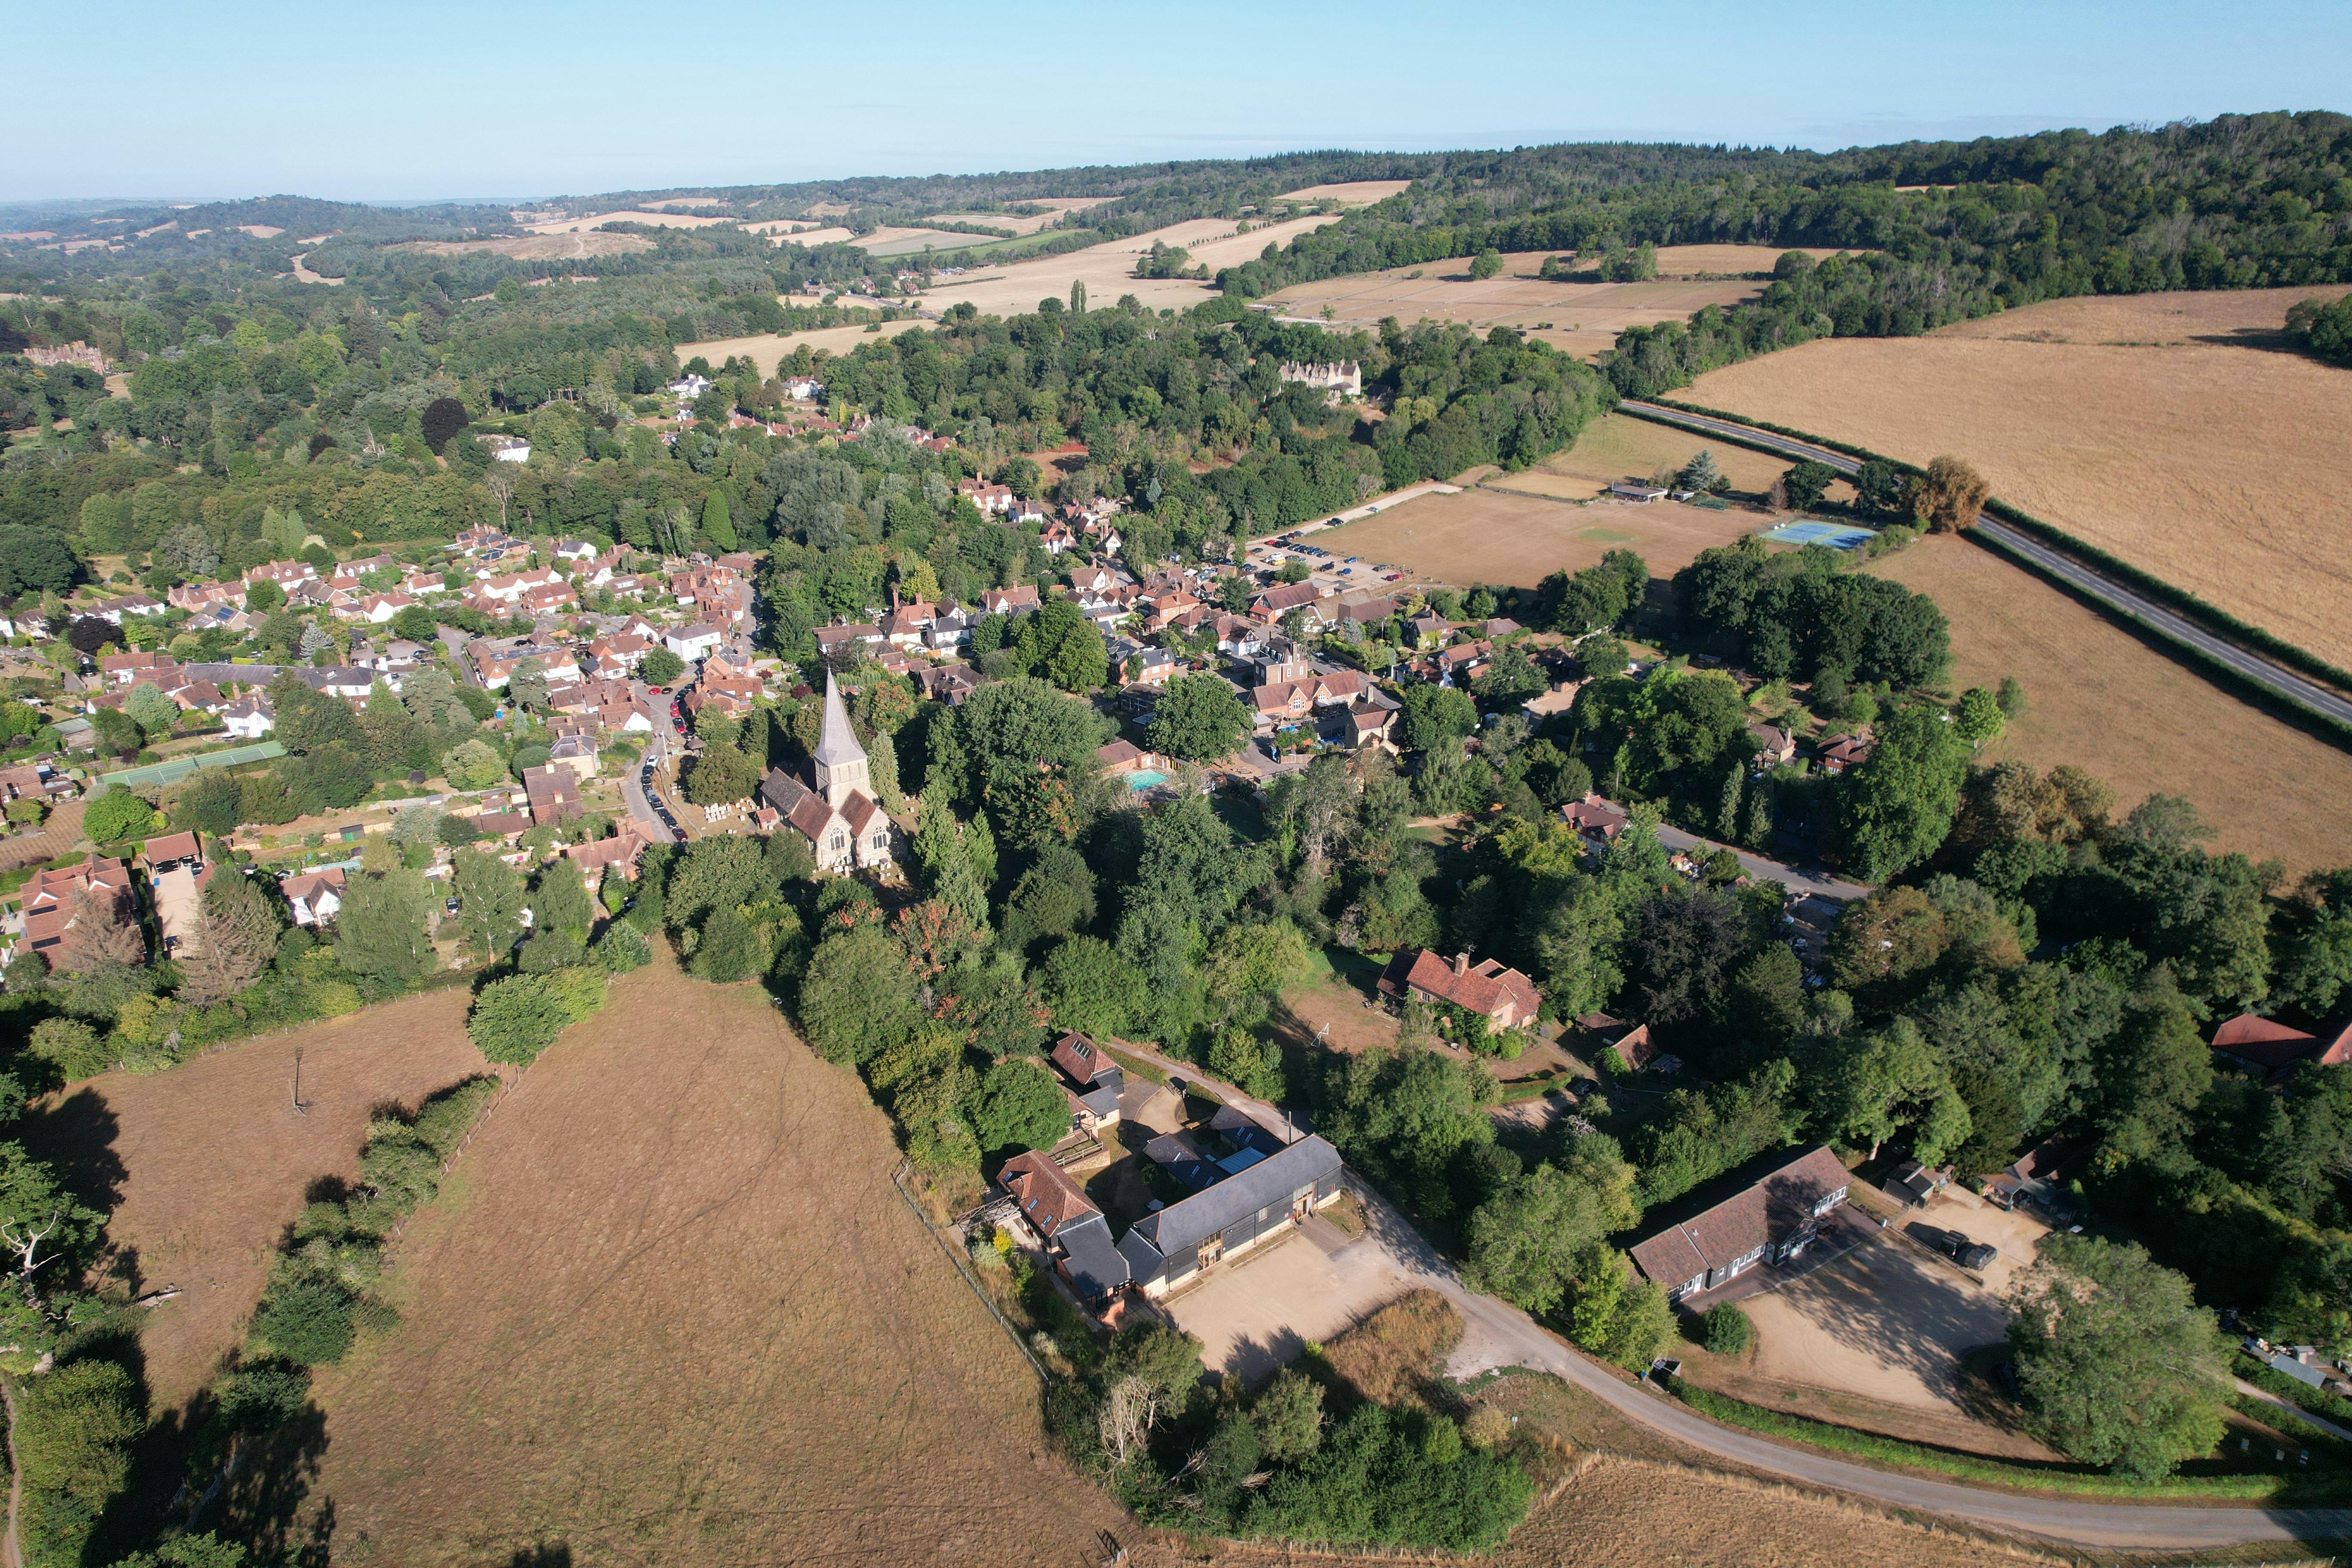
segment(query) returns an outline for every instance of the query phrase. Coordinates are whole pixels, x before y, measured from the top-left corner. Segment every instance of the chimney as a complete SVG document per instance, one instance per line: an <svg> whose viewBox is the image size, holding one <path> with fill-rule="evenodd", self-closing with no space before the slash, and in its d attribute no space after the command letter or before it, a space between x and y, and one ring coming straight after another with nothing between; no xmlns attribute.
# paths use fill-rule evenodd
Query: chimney
<svg viewBox="0 0 2352 1568"><path fill-rule="evenodd" d="M1454 963L1454 973L1458 976L1466 973L1468 966L1468 958L1466 952L1457 954Z"/></svg>

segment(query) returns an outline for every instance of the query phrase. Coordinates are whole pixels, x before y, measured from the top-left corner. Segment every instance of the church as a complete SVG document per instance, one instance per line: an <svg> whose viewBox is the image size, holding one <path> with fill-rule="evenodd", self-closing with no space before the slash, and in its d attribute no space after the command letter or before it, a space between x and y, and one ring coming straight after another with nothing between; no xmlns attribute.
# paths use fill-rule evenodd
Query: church
<svg viewBox="0 0 2352 1568"><path fill-rule="evenodd" d="M854 734L834 675L828 669L821 737L812 759L810 780L781 768L771 771L761 784L761 799L783 819L782 827L798 832L809 844L819 869L837 874L891 863L893 823L871 794L868 758Z"/></svg>

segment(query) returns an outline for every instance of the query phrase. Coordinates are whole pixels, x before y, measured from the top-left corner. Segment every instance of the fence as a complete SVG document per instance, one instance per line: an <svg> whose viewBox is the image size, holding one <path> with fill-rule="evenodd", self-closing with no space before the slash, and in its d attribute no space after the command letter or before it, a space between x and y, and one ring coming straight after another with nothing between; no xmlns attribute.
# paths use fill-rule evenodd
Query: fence
<svg viewBox="0 0 2352 1568"><path fill-rule="evenodd" d="M109 786L128 788L152 784L167 785L180 782L200 769L232 767L251 762L274 759L288 754L282 743L268 741L219 752L175 759L100 774L100 782Z"/></svg>
<svg viewBox="0 0 2352 1568"><path fill-rule="evenodd" d="M1049 1373L1017 1331L990 1298L963 1250L938 1230L906 1186L904 1179L911 1165L904 1160L891 1172L890 1182L910 1211L954 1264L974 1295L1006 1334L1042 1384L1049 1381Z"/></svg>

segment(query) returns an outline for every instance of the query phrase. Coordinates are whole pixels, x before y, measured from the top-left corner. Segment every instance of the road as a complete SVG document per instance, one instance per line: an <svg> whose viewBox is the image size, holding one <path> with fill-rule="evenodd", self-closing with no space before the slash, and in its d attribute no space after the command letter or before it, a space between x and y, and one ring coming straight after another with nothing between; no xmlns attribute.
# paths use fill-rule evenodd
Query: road
<svg viewBox="0 0 2352 1568"><path fill-rule="evenodd" d="M1759 857L1732 846L1721 846L1662 823L1655 831L1659 842L1670 850L1731 848L1748 877L1776 882L1800 896L1815 896L1843 904L1867 897L1873 890L1869 886L1840 879L1824 869L1797 868Z"/></svg>
<svg viewBox="0 0 2352 1568"><path fill-rule="evenodd" d="M1978 534L2091 598L2143 625L2167 639L2190 648L2263 689L2335 723L2352 729L2352 700L2260 656L1989 514L1980 514L1974 528ZM1620 405L1627 412L1662 423L1727 437L1797 458L1822 462L1850 475L1862 464L1849 456L1735 422L1691 414L1629 399Z"/></svg>
<svg viewBox="0 0 2352 1568"><path fill-rule="evenodd" d="M670 696L657 689L649 692L656 727L654 742L635 773L623 776L623 794L634 819L655 832L656 842L677 842L684 838L670 807L656 789L655 778L657 766L666 755L683 747L669 709Z"/></svg>
<svg viewBox="0 0 2352 1568"><path fill-rule="evenodd" d="M1503 1300L1466 1289L1454 1268L1403 1216L1350 1171L1346 1179L1364 1208L1370 1230L1405 1275L1448 1298L1465 1318L1465 1336L1446 1370L1459 1379L1496 1367L1522 1366L1559 1376L1644 1427L1724 1461L1791 1482L1861 1497L1889 1507L1947 1516L1974 1527L2105 1549L2191 1551L2266 1542L2352 1537L2352 1510L2237 1508L2090 1500L2001 1491L1869 1468L1719 1424L1652 1386L1631 1384ZM1279 1110L1144 1045L1118 1039L1116 1048L1184 1080L1199 1083L1271 1130L1307 1131Z"/></svg>

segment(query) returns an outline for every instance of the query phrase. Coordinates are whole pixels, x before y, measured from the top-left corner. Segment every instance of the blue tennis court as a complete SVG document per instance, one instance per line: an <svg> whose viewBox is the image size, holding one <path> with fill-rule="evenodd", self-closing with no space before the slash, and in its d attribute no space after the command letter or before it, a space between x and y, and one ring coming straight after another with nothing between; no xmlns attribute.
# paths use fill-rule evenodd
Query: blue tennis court
<svg viewBox="0 0 2352 1568"><path fill-rule="evenodd" d="M1761 537L1768 541L1799 545L1819 543L1839 550L1849 550L1858 547L1874 537L1874 531L1856 527L1811 521L1790 523L1762 533Z"/></svg>

